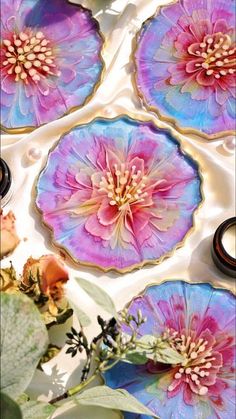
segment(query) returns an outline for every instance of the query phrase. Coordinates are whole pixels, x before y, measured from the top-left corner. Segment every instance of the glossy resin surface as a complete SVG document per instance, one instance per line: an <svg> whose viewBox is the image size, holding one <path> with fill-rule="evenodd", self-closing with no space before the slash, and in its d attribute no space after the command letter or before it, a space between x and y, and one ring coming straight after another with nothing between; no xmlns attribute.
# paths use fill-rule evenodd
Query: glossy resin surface
<svg viewBox="0 0 236 419"><path fill-rule="evenodd" d="M136 83L139 93L148 107L158 112L165 119L174 123L180 131L197 133L209 139L232 133L235 129L235 97L236 63L235 24L235 7L234 0L200 0L182 0L159 8L156 15L145 22L138 36L134 58L136 66Z"/></svg>
<svg viewBox="0 0 236 419"><path fill-rule="evenodd" d="M114 388L122 388L126 389L149 408L161 419L222 419L226 419L234 416L235 406L234 380L235 374L235 297L228 291L221 289L214 289L210 284L191 284L181 281L168 281L159 285L153 285L146 289L142 295L134 298L129 307L129 312L136 315L139 308L148 321L140 328L140 337L144 335L165 336L170 340L171 346L184 356L186 361L181 365L154 364L151 360L144 365L134 365L121 362L105 373L106 384ZM130 414L125 414L125 419L152 419L149 416Z"/></svg>
<svg viewBox="0 0 236 419"><path fill-rule="evenodd" d="M113 120L105 119L97 119L88 124L76 127L62 138L57 145L49 154L47 163L38 180L36 204L42 213L43 221L52 229L54 242L63 248L78 262L97 266L105 270L114 269L124 272L147 263L156 263L160 261L182 242L187 233L193 227L193 214L201 201L201 182L198 171L198 165L188 156L181 151L179 143L166 131L160 130L150 122L143 122L123 116Z"/></svg>
<svg viewBox="0 0 236 419"><path fill-rule="evenodd" d="M90 11L79 6L63 0L24 0L14 1L2 0L2 22L1 67L2 81L1 104L1 123L7 132L26 131L59 118L74 108L80 106L89 98L100 78L103 65L101 54L103 40L99 30L98 23L93 19Z"/></svg>

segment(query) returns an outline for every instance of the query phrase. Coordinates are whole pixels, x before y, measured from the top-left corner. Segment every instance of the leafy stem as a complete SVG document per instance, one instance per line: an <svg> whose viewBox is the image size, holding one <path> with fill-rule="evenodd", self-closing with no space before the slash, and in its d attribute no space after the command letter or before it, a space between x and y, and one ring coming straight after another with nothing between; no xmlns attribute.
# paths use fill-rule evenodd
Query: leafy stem
<svg viewBox="0 0 236 419"><path fill-rule="evenodd" d="M53 399L48 403L53 404L54 404L62 400L72 396L79 393L93 381L94 381L98 374L102 372L104 372L114 367L120 360L121 359L116 359L114 362L107 365L107 362L104 361L99 367L98 366L93 374L93 375L86 380L83 381L79 384L69 389L63 394Z"/></svg>
<svg viewBox="0 0 236 419"><path fill-rule="evenodd" d="M82 370L81 383L68 390L63 394L51 400L50 403L53 404L61 400L69 397L80 392L97 377L98 374L106 371L111 368L121 360L130 350L134 349L139 327L147 320L141 316L141 312L138 312L137 319L134 315L129 315L127 310L125 308L120 314L120 319L116 320L113 316L108 322L98 315L97 320L102 331L91 341L90 346L84 333L83 326L78 333L72 326L71 332L67 333L68 338L66 342L69 346L66 352L73 357L79 352L85 351L86 355L86 361ZM92 359L96 353L95 360L98 363L92 376L88 378L91 367ZM126 325L131 330L131 335L127 340L122 331L122 325Z"/></svg>
<svg viewBox="0 0 236 419"><path fill-rule="evenodd" d="M91 343L89 343L84 333L83 327L78 333L72 326L71 332L67 333L68 338L66 342L69 346L66 352L74 357L78 351L86 353L86 360L82 372L80 383L74 387L68 390L62 395L50 401L53 404L72 395L79 393L96 378L98 374L103 373L112 368L120 361L137 364L144 364L150 360L154 362L160 362L168 364L177 364L183 362L182 356L172 347L171 337L167 334L157 337L150 335L141 335L140 328L146 321L139 309L136 315L130 314L127 309L123 309L116 320L113 316L110 320L106 321L99 316L96 318L101 329L100 333L92 339ZM95 370L89 378L88 377L91 370L92 360L96 362Z"/></svg>

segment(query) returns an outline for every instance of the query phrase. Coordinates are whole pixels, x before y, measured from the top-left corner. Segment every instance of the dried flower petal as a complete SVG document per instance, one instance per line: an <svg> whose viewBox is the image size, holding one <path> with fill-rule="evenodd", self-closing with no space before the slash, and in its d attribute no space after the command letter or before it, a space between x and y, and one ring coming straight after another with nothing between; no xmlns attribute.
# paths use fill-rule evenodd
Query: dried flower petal
<svg viewBox="0 0 236 419"><path fill-rule="evenodd" d="M0 218L1 222L0 241L1 239L0 253L0 257L1 259L6 256L7 256L13 252L19 243L20 241L16 231L15 222L16 219L14 213L10 210L4 217L3 212L1 212Z"/></svg>
<svg viewBox="0 0 236 419"><path fill-rule="evenodd" d="M11 264L9 268L4 268L0 269L0 291L5 292L13 292L11 293L19 292L17 279L16 272L12 264Z"/></svg>
<svg viewBox="0 0 236 419"><path fill-rule="evenodd" d="M23 274L22 283L26 286L30 287L34 283L38 283L41 293L49 297L54 301L60 300L63 295L63 285L67 282L69 278L67 269L65 267L61 258L57 256L53 255L45 255L37 259L29 258L24 266L23 270Z"/></svg>

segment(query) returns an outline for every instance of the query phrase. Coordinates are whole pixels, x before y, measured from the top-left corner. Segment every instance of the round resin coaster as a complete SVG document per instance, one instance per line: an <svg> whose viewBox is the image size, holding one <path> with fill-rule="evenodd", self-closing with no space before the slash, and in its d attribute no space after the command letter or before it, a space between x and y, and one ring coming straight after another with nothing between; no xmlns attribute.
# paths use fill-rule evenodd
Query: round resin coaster
<svg viewBox="0 0 236 419"><path fill-rule="evenodd" d="M103 61L101 55L103 40L97 21L93 19L90 11L80 6L70 3L65 0L24 0L14 1L2 0L2 24L1 65L2 81L1 104L1 123L4 131L9 133L26 132L58 118L84 104L93 93L100 80L103 66Z"/></svg>
<svg viewBox="0 0 236 419"><path fill-rule="evenodd" d="M188 231L193 227L193 214L201 201L201 182L198 171L198 165L188 156L182 152L178 143L169 132L158 129L151 121L143 122L124 116L113 119L95 119L90 123L76 127L64 136L50 153L45 167L38 179L36 204L42 215L44 223L52 230L54 243L64 249L76 262L100 267L104 270L114 269L120 272L126 272L149 263L158 263L175 248L181 244Z"/></svg>
<svg viewBox="0 0 236 419"><path fill-rule="evenodd" d="M178 130L184 133L190 133L197 134L207 139L212 139L227 135L233 135L235 128L235 91L236 59L235 28L235 5L234 0L200 0L182 0L159 8L156 15L145 22L138 36L134 58L136 66L135 80L138 91L148 108L158 112L159 116L163 119L174 124Z"/></svg>
<svg viewBox="0 0 236 419"><path fill-rule="evenodd" d="M139 330L139 337L150 335L164 339L168 342L170 347L174 349L183 357L184 361L176 365L171 365L156 363L151 359L142 365L137 365L120 362L106 372L104 377L107 385L112 388L124 388L150 409L159 419L226 419L235 416L235 337L236 323L235 298L233 294L226 290L213 288L210 284L190 284L183 281L170 281L157 285L153 285L146 289L142 295L134 298L129 307L128 312L137 316L137 309L148 319ZM151 416L126 413L124 419L151 419Z"/></svg>

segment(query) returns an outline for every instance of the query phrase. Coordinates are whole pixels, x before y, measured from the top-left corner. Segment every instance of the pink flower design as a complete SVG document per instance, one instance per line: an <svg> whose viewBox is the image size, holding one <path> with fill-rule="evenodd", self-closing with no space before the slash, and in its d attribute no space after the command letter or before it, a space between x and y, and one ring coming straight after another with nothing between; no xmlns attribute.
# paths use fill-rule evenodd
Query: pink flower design
<svg viewBox="0 0 236 419"><path fill-rule="evenodd" d="M190 19L180 18L179 23L183 28L183 32L178 34L174 42L175 51L173 55L177 58L177 63L169 65L168 70L171 75L170 80L170 84L175 85L182 85L181 92L190 92L192 99L206 99L212 94L216 102L215 106L224 105L232 95L235 96L235 79L234 75L236 71L236 45L231 38L233 34L233 28L227 24L226 20L222 19L217 19L214 23L201 12L201 20L198 15L195 11Z"/></svg>
<svg viewBox="0 0 236 419"><path fill-rule="evenodd" d="M141 336L146 334L168 338L171 346L183 356L184 360L181 365L170 365L156 364L151 360L142 366L120 363L105 374L106 383L113 388L125 388L146 405L161 419L190 419L226 419L235 414L235 297L227 291L213 288L208 284L189 284L179 281L173 281L149 287L142 296L135 298L131 303L129 310L130 314L135 314L139 308L148 320L139 331ZM137 419L136 415L127 414L127 419ZM145 419L141 414L140 419Z"/></svg>
<svg viewBox="0 0 236 419"><path fill-rule="evenodd" d="M81 204L74 212L78 215L82 213L88 215L88 218L85 225L85 229L94 236L109 241L112 249L119 245L125 247L130 243L135 244L135 239L141 244L150 237L150 233L149 220L159 231L168 229L179 215L179 209L174 205L169 202L165 202L165 195L167 191L173 187L173 180L169 179L154 167L146 168L144 159L138 156L126 156L123 152L120 156L113 150L106 150L100 142L100 148L103 154L104 159L101 163L101 167L99 171L92 174L91 179L91 193L90 198ZM161 195L157 206L154 201L156 194ZM76 178L78 184L83 185L79 173ZM71 205L70 199L67 206Z"/></svg>
<svg viewBox="0 0 236 419"><path fill-rule="evenodd" d="M180 128L198 130L207 138L213 138L220 135L224 132L232 132L235 128L234 116L235 118L236 77L235 10L234 0L204 0L200 2L193 0L180 0L173 4L161 7L157 15L152 19L147 21L140 32L139 41L135 55L137 68L136 78L138 87L148 105L158 109L163 116L175 120Z"/></svg>
<svg viewBox="0 0 236 419"><path fill-rule="evenodd" d="M196 403L198 399L197 396L203 396L207 394L215 397L220 395L220 392L225 386L219 378L219 373L223 365L223 361L232 362L233 352L232 347L233 337L228 335L221 330L216 331L217 326L214 320L207 319L207 328L200 326L202 320L198 314L193 314L190 318L188 329L187 330L183 315L184 307L183 302L177 302L173 296L170 300L170 304L167 310L170 309L170 305L177 309L179 323L180 327L169 328L168 324L174 323L172 319L167 320L166 325L166 331L163 333L164 337L168 337L172 347L178 351L185 359L182 365L172 368L165 378L166 382L169 382L167 389L168 393L168 397L174 397L182 389L185 402L191 405ZM150 373L158 373L159 366L150 361L147 368ZM196 325L200 328L196 330Z"/></svg>
<svg viewBox="0 0 236 419"><path fill-rule="evenodd" d="M56 241L68 250L76 260L86 263L94 263L106 269L112 268L123 270L148 261L155 261L173 249L183 238L192 225L192 216L201 199L200 184L196 165L186 156L182 154L173 138L168 133L159 131L150 123L142 123L125 118L119 118L114 121L96 120L89 125L76 128L62 139L58 146L51 154L46 168L39 178L37 204L43 214L43 219L53 230Z"/></svg>
<svg viewBox="0 0 236 419"><path fill-rule="evenodd" d="M101 51L103 40L99 32L99 25L92 17L90 11L78 5L70 3L66 0L18 0L2 0L2 16L1 69L2 78L1 105L1 120L5 130L20 129L30 129L51 121L62 116L73 108L82 105L92 93L100 78L102 67Z"/></svg>

